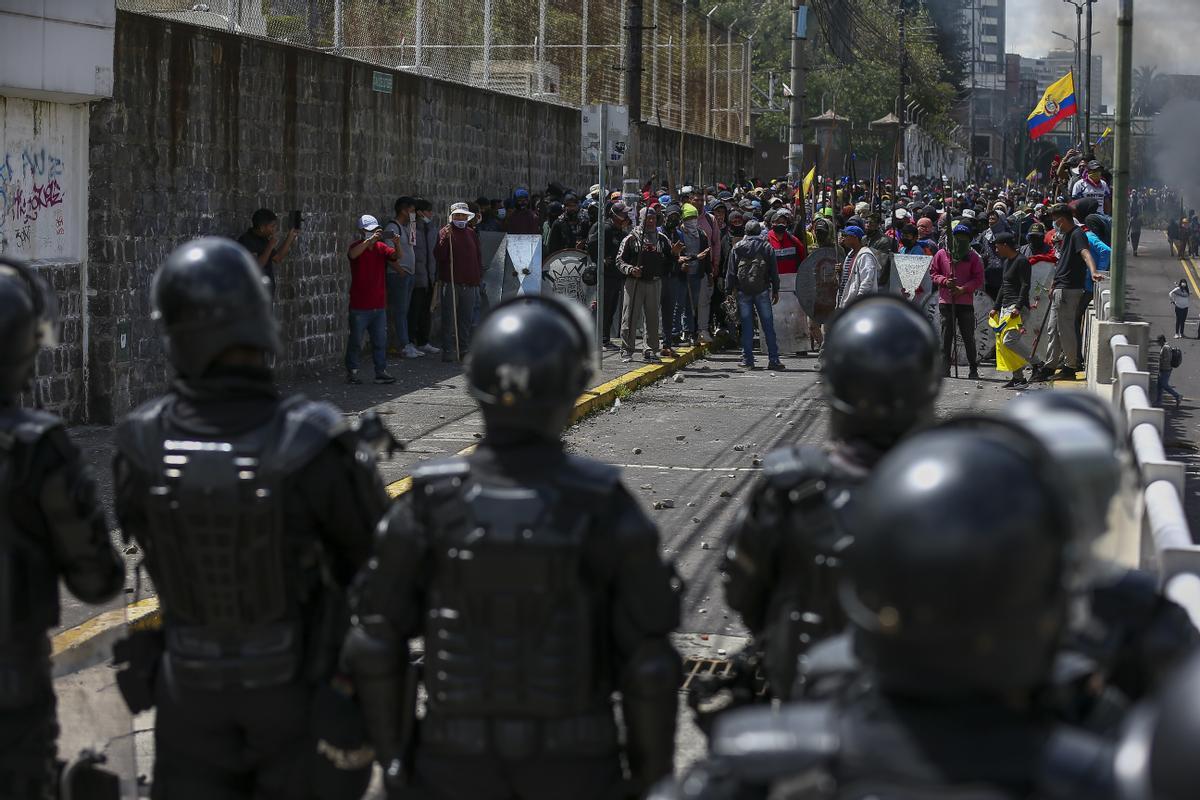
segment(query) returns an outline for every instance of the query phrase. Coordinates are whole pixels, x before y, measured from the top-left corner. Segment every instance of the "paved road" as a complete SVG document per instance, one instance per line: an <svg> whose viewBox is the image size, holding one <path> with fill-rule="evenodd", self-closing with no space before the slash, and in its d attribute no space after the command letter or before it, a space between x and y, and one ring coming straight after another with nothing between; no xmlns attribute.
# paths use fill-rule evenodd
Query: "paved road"
<svg viewBox="0 0 1200 800"><path fill-rule="evenodd" d="M1200 259L1181 260L1170 255L1164 231L1145 230L1143 235L1138 257L1129 256L1127 274L1127 309L1132 320L1149 322L1151 339L1162 333L1183 352L1183 364L1172 373L1172 384L1184 397L1181 407L1176 409L1173 400L1167 395L1165 406L1164 444L1168 457L1186 463L1187 483L1185 489L1185 509L1193 536L1200 530L1200 449L1196 446L1200 438L1200 343L1197 339L1200 334ZM1182 279L1187 279L1192 289L1191 316L1185 328L1187 338L1174 341L1174 310L1167 293Z"/></svg>

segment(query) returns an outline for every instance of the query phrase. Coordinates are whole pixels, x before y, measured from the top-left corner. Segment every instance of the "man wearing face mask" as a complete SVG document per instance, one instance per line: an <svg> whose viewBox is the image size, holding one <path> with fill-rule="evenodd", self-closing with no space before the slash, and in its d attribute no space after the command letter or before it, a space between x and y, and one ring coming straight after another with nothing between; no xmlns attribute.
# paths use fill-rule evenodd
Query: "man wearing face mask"
<svg viewBox="0 0 1200 800"><path fill-rule="evenodd" d="M514 208L511 212L507 214L503 222L503 229L506 234L529 235L538 235L542 233L541 222L538 216L531 208L530 197L528 190L522 187L516 189L513 194Z"/></svg>
<svg viewBox="0 0 1200 800"><path fill-rule="evenodd" d="M603 346L610 349L616 349L611 340L611 331L625 278L617 262L618 252L631 226L629 211L624 202L619 201L610 206L607 220L604 226L605 257L603 266L604 274L604 294L602 300ZM593 225L586 237L585 248L591 263L595 265L598 255L599 233L599 225Z"/></svg>
<svg viewBox="0 0 1200 800"><path fill-rule="evenodd" d="M561 214L553 222L550 230L548 246L544 256L548 256L561 250L572 248L582 248L588 238L588 229L580 219L578 198L573 194L568 193L563 199Z"/></svg>
<svg viewBox="0 0 1200 800"><path fill-rule="evenodd" d="M674 286L675 300L671 320L672 339L681 343L695 344L698 339L700 300L706 286L711 293L711 283L704 280L709 276L708 272L712 247L708 234L699 226L699 211L694 205L688 203L683 206L681 227L676 230L676 239L683 244L683 251L680 257L680 270Z"/></svg>
<svg viewBox="0 0 1200 800"><path fill-rule="evenodd" d="M1111 214L1111 191L1107 182L1103 179L1102 166L1099 161L1093 159L1087 163L1085 172L1082 177L1074 186L1071 191L1071 200L1091 198L1102 204L1106 214Z"/></svg>
<svg viewBox="0 0 1200 800"><path fill-rule="evenodd" d="M974 335L975 327L973 300L974 292L984 285L984 269L982 260L971 248L971 229L964 221L954 225L947 249L937 252L930 268L931 282L939 289L939 305L943 351L943 375L949 376L956 325L962 338L968 359L970 379L978 379L977 353Z"/></svg>
<svg viewBox="0 0 1200 800"><path fill-rule="evenodd" d="M482 276L481 252L478 234L467 226L473 214L466 203L456 203L450 208L451 223L440 231L434 254L438 267L438 280L440 297L443 361L453 361L466 355L470 343L471 325L479 296L479 287Z"/></svg>

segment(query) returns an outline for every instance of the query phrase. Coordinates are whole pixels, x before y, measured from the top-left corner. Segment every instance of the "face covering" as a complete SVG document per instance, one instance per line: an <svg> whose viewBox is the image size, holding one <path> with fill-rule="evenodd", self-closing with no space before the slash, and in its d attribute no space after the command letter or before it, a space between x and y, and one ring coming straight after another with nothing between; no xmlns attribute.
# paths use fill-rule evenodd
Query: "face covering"
<svg viewBox="0 0 1200 800"><path fill-rule="evenodd" d="M452 222L454 226L460 229L467 227L467 220L458 219L454 219Z"/></svg>
<svg viewBox="0 0 1200 800"><path fill-rule="evenodd" d="M787 226L783 224L777 224L772 226L773 231L780 235L785 234L787 230Z"/></svg>
<svg viewBox="0 0 1200 800"><path fill-rule="evenodd" d="M698 219L692 218L683 222L684 227L690 232L695 233L698 229Z"/></svg>
<svg viewBox="0 0 1200 800"><path fill-rule="evenodd" d="M525 209L528 205L528 200L518 200L516 206L520 209Z"/></svg>
<svg viewBox="0 0 1200 800"><path fill-rule="evenodd" d="M744 226L731 226L730 230L733 236L740 237L744 235Z"/></svg>
<svg viewBox="0 0 1200 800"><path fill-rule="evenodd" d="M953 235L948 242L948 247L952 261L957 262L967 260L970 249L970 239L959 235Z"/></svg>

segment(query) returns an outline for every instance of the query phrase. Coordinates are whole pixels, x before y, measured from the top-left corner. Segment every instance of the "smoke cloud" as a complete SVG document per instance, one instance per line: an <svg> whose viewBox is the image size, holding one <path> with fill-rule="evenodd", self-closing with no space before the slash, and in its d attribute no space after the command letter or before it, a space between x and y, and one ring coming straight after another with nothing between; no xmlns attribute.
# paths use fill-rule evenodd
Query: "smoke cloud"
<svg viewBox="0 0 1200 800"><path fill-rule="evenodd" d="M1192 100L1176 100L1169 103L1155 121L1155 136L1152 150L1154 163L1159 181L1181 190L1186 208L1200 208L1200 159L1196 158L1196 133L1200 128L1200 102Z"/></svg>

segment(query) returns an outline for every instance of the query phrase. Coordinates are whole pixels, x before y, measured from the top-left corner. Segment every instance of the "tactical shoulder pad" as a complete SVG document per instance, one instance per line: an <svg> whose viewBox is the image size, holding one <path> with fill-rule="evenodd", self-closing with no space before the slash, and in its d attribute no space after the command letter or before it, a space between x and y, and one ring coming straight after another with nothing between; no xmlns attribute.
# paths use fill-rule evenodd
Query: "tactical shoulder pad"
<svg viewBox="0 0 1200 800"><path fill-rule="evenodd" d="M827 481L833 474L833 467L827 452L819 447L808 445L794 445L768 453L763 463L763 479L769 487L778 491L789 491L806 485Z"/></svg>
<svg viewBox="0 0 1200 800"><path fill-rule="evenodd" d="M558 477L559 481L585 492L606 495L610 493L620 480L620 470L610 465L588 458L569 454L567 458L567 467Z"/></svg>
<svg viewBox="0 0 1200 800"><path fill-rule="evenodd" d="M144 471L152 470L157 458L157 452L161 445L157 432L162 414L172 400L168 394L143 404L126 416L117 426L115 436L118 451L137 468Z"/></svg>
<svg viewBox="0 0 1200 800"><path fill-rule="evenodd" d="M7 421L8 435L16 442L28 447L33 446L52 430L64 426L63 420L55 415L40 410L24 409L16 409Z"/></svg>
<svg viewBox="0 0 1200 800"><path fill-rule="evenodd" d="M336 440L350 429L341 412L335 407L327 403L312 401L301 395L295 395L284 401L279 407L277 414L281 415L279 435L274 450L275 465L281 472L288 473L300 468L311 460L332 441Z"/></svg>
<svg viewBox="0 0 1200 800"><path fill-rule="evenodd" d="M1116 747L1113 743L1088 731L1068 726L1058 726L1046 739L1041 755L1037 776L1037 796L1047 798L1110 798L1118 796L1115 766Z"/></svg>
<svg viewBox="0 0 1200 800"><path fill-rule="evenodd" d="M832 764L840 749L836 708L830 703L793 703L774 708L756 706L731 711L719 717L710 744L711 753L718 758L746 784L762 786Z"/></svg>
<svg viewBox="0 0 1200 800"><path fill-rule="evenodd" d="M1133 628L1139 628L1148 623L1159 607L1162 598L1156 579L1147 572L1135 569L1115 570L1102 576L1091 585L1089 593L1092 613L1105 624L1122 623Z"/></svg>

